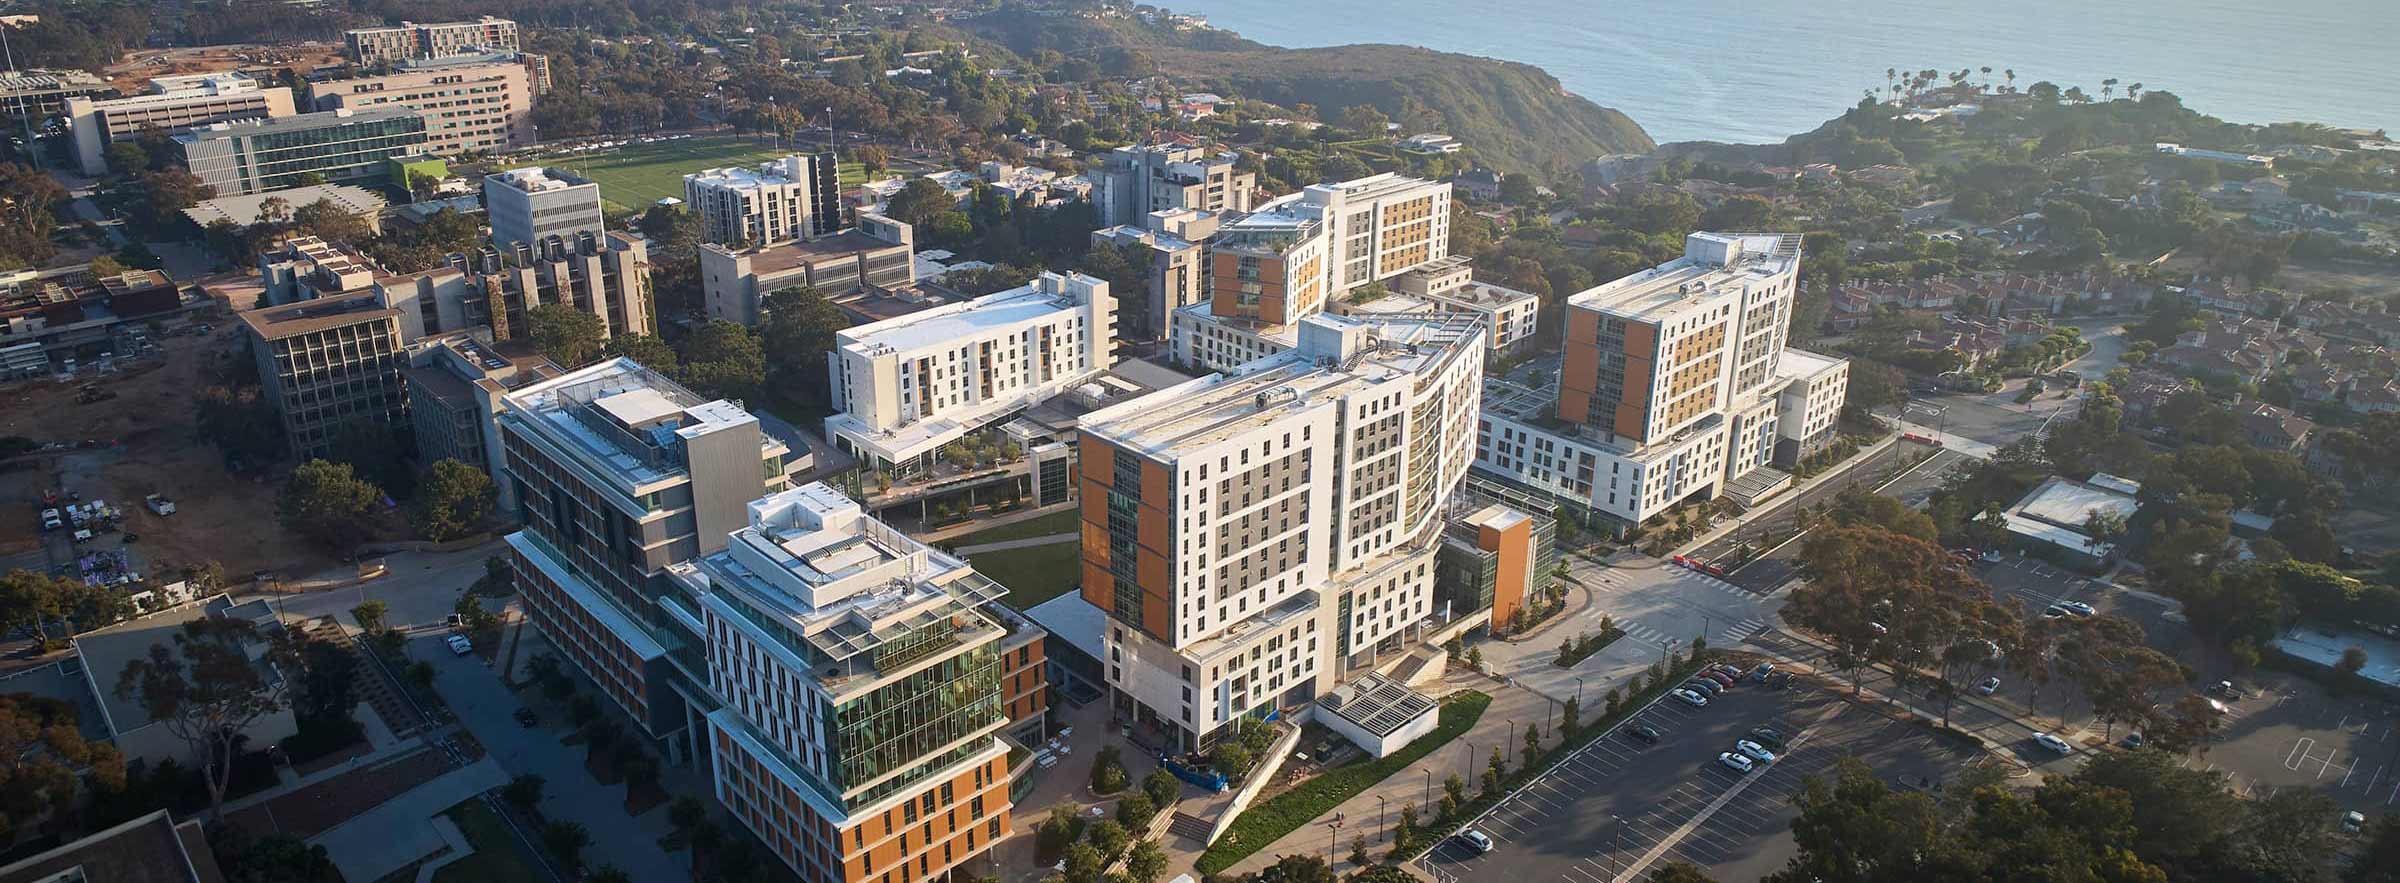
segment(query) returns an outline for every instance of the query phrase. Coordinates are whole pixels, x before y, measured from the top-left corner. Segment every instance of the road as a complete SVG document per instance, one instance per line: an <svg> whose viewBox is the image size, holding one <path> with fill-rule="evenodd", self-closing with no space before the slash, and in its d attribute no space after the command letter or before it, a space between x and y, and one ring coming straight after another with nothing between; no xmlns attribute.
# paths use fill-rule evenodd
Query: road
<svg viewBox="0 0 2400 883"><path fill-rule="evenodd" d="M1817 484L1779 502L1768 511L1745 522L1743 526L1695 550L1691 554L1711 561L1729 557L1742 545L1778 544L1752 561L1728 573L1725 581L1762 596L1776 591L1793 577L1793 560L1800 544L1782 540L1791 537L1798 506L1805 505L1817 511L1848 487L1862 485L1899 498L1913 506L1920 505L1965 458L1958 452L1902 441L1869 456L1842 476ZM1910 467L1907 460L1920 456L1927 458Z"/></svg>

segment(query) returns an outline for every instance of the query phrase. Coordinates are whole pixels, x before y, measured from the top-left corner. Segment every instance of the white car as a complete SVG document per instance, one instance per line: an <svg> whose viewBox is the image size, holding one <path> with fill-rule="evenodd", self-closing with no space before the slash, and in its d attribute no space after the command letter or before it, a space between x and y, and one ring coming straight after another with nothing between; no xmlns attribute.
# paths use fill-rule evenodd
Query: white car
<svg viewBox="0 0 2400 883"><path fill-rule="evenodd" d="M1975 689L1979 694L1988 696L1994 694L1999 688L2001 684L2000 679L1995 676L1985 678L1976 685Z"/></svg>
<svg viewBox="0 0 2400 883"><path fill-rule="evenodd" d="M2031 737L2033 741L2045 748L2062 755L2072 753L2074 749L2068 742L2054 735L2047 733L2038 733Z"/></svg>
<svg viewBox="0 0 2400 883"><path fill-rule="evenodd" d="M1459 840L1478 853L1489 853L1496 847L1494 841L1486 834L1479 830L1470 828L1463 831L1458 835Z"/></svg>
<svg viewBox="0 0 2400 883"><path fill-rule="evenodd" d="M1731 752L1724 752L1719 755L1718 760L1720 764L1732 770L1743 773L1751 772L1754 768L1755 764L1751 758Z"/></svg>
<svg viewBox="0 0 2400 883"><path fill-rule="evenodd" d="M472 652L473 647L470 640L465 635L451 635L446 640L448 645L456 655L466 655Z"/></svg>
<svg viewBox="0 0 2400 883"><path fill-rule="evenodd" d="M65 525L57 508L48 508L41 513L42 528L46 531L60 529Z"/></svg>
<svg viewBox="0 0 2400 883"><path fill-rule="evenodd" d="M1776 755L1758 743L1748 740L1739 740L1735 746L1738 752L1750 759L1765 763L1773 763L1776 759Z"/></svg>
<svg viewBox="0 0 2400 883"><path fill-rule="evenodd" d="M1705 707L1708 703L1708 699L1689 689L1676 689L1669 694L1691 707Z"/></svg>
<svg viewBox="0 0 2400 883"><path fill-rule="evenodd" d="M2086 602L2061 600L2054 605L2078 616L2088 617L2096 614L2096 608Z"/></svg>

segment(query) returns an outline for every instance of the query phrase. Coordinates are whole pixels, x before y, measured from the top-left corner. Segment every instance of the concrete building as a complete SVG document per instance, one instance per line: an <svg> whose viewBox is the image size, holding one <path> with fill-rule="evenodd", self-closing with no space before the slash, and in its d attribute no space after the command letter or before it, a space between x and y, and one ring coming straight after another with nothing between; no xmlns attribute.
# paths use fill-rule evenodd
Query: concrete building
<svg viewBox="0 0 2400 883"><path fill-rule="evenodd" d="M723 702L693 724L705 729L715 796L802 880L853 882L937 879L991 848L1012 832L1006 729L1012 669L1039 675L1039 629L990 603L1007 590L956 557L931 549L865 514L857 503L821 483L760 497L746 507L747 521L715 550L671 569L674 592L666 606L706 640L693 650L708 679L705 689Z"/></svg>
<svg viewBox="0 0 2400 883"><path fill-rule="evenodd" d="M1120 309L1117 335L1120 340L1144 339L1161 340L1168 338L1170 318L1174 311L1197 302L1205 295L1207 262L1203 244L1214 234L1222 217L1217 213L1188 209L1177 209L1146 214L1140 226L1122 225L1095 230L1092 236L1093 245L1142 246L1141 254L1148 267L1144 292L1119 292Z"/></svg>
<svg viewBox="0 0 2400 883"><path fill-rule="evenodd" d="M758 419L729 402L705 399L629 359L616 358L530 385L503 396L500 432L507 466L496 480L512 484L522 529L506 538L528 615L561 657L589 677L678 763L708 743L694 718L709 706L691 710L692 678L677 679L669 651L700 655L711 643L703 631L677 617L697 617L696 610L663 606L661 579L671 564L724 551L730 534L746 525L749 501L785 489L787 445L762 431Z"/></svg>
<svg viewBox="0 0 2400 883"><path fill-rule="evenodd" d="M1496 630L1515 625L1526 608L1552 581L1551 572L1557 562L1555 521L1546 514L1521 510L1462 489L1453 505L1453 515L1447 520L1437 561L1437 612L1444 621L1489 611L1488 623Z"/></svg>
<svg viewBox="0 0 2400 883"><path fill-rule="evenodd" d="M0 866L0 883L100 883L104 881L140 881L144 883L223 883L224 879L199 820L175 821L168 809L158 809L114 826Z"/></svg>
<svg viewBox="0 0 2400 883"><path fill-rule="evenodd" d="M707 316L754 327L763 317L764 300L772 293L790 288L813 287L830 298L863 291L895 292L917 284L913 258L913 229L906 223L871 214L859 214L856 229L812 240L794 240L738 250L715 244L702 244L699 255Z"/></svg>
<svg viewBox="0 0 2400 883"><path fill-rule="evenodd" d="M402 371L407 362L405 346L409 339L401 324L405 311L386 304L372 289L242 312L265 399L275 407L294 455L304 460L328 455L343 433L355 430L400 428L407 415L407 397Z"/></svg>
<svg viewBox="0 0 2400 883"><path fill-rule="evenodd" d="M394 26L355 29L344 32L345 46L352 61L364 65L413 59L433 59L493 50L515 52L520 49L519 26L512 20L483 15L477 20L422 24L407 22Z"/></svg>
<svg viewBox="0 0 2400 883"><path fill-rule="evenodd" d="M603 336L657 333L657 319L650 289L650 264L646 241L621 231L598 237L580 233L570 240L548 239L538 246L521 244L507 249L486 248L469 255L453 255L448 266L413 274L394 274L375 280L375 288L392 305L410 307L412 334L435 334L488 326L499 341L526 339L530 336L529 311L547 304L563 304L601 319Z"/></svg>
<svg viewBox="0 0 2400 883"><path fill-rule="evenodd" d="M2113 541L2092 534L2087 524L2097 515L2123 522L2131 520L2139 509L2140 483L2104 473L2096 473L2086 482L2060 476L2049 477L2002 513L2012 542L2023 548L2040 552L2056 561L2078 567L2097 567L2108 561L2117 551Z"/></svg>
<svg viewBox="0 0 2400 883"><path fill-rule="evenodd" d="M525 167L486 175L483 185L483 197L491 231L491 242L495 248L508 249L519 243L538 243L552 235L571 242L578 233L589 233L596 237L606 232L598 183L563 170L543 167Z"/></svg>
<svg viewBox="0 0 2400 883"><path fill-rule="evenodd" d="M1296 323L1363 286L1389 279L1447 257L1451 185L1386 173L1334 184L1320 184L1262 205L1255 212L1221 226L1208 244L1207 302L1181 308L1173 314L1171 334L1173 358L1205 370L1224 370L1296 346Z"/></svg>
<svg viewBox="0 0 2400 883"><path fill-rule="evenodd" d="M534 95L527 67L511 54L491 53L432 59L411 59L395 62L390 73L310 83L307 103L316 111L326 111L402 107L417 111L426 120L424 151L445 156L498 153L531 147L538 139L531 117Z"/></svg>
<svg viewBox="0 0 2400 883"><path fill-rule="evenodd" d="M1236 171L1238 156L1231 152L1213 153L1199 146L1168 144L1145 144L1114 148L1094 175L1094 200L1100 211L1102 226L1135 225L1152 212L1185 209L1213 212L1249 212L1256 187L1255 173Z"/></svg>
<svg viewBox="0 0 2400 883"><path fill-rule="evenodd" d="M70 97L62 101L62 112L69 118L68 131L82 172L92 177L108 173L105 150L112 143L130 141L150 130L171 134L209 123L290 116L295 111L292 91L287 88L266 86L254 78L237 72L152 79L147 94L113 99Z"/></svg>
<svg viewBox="0 0 2400 883"><path fill-rule="evenodd" d="M366 289L378 279L392 275L379 265L349 249L312 236L295 236L282 241L275 250L261 252L259 259L262 288L259 303L268 306L281 305Z"/></svg>
<svg viewBox="0 0 2400 883"><path fill-rule="evenodd" d="M385 184L389 159L423 151L427 136L426 119L413 110L395 107L363 110L343 110L208 124L174 136L187 168L220 195L278 190L303 185L308 174L320 177L328 184Z"/></svg>
<svg viewBox="0 0 2400 883"><path fill-rule="evenodd" d="M292 212L320 201L330 202L337 208L360 219L370 233L381 234L381 214L389 203L384 197L372 191L350 185L324 184L250 193L236 193L201 201L182 213L196 225L204 229L212 223L222 220L246 227L260 222L263 210L271 200L280 200L285 211Z"/></svg>
<svg viewBox="0 0 2400 883"><path fill-rule="evenodd" d="M200 769L205 762L171 724L153 716L145 705L116 691L117 679L132 660L149 657L155 647L172 652L185 624L202 620L247 620L256 630L256 640L243 642L248 663L258 669L264 691L278 695L296 687L286 681L299 673L282 671L268 654L269 644L283 637L284 626L266 599L237 604L223 594L75 636L72 640L85 679L98 702L107 737L128 761L143 761L152 767L171 759L188 769ZM240 731L252 744L270 745L297 733L296 719L288 706L259 716Z"/></svg>
<svg viewBox="0 0 2400 883"><path fill-rule="evenodd" d="M1799 261L1799 237L1694 233L1682 258L1575 295L1568 300L1566 339L1555 386L1528 387L1498 380L1488 383L1477 439L1479 469L1573 506L1581 521L1622 529L1683 501L1729 494L1748 504L1789 486L1790 475L1765 467L1787 439L1794 448L1817 443L1841 405L1837 361L1802 353L1789 373L1781 367ZM1797 426L1783 423L1784 394L1797 380L1809 388L1787 409L1803 419Z"/></svg>
<svg viewBox="0 0 2400 883"><path fill-rule="evenodd" d="M7 117L9 126L19 135L40 131L47 121L64 114L67 99L101 95L112 91L108 81L94 74L82 70L66 69L62 70L29 70L0 76L0 114Z"/></svg>
<svg viewBox="0 0 2400 883"><path fill-rule="evenodd" d="M564 370L537 352L528 341L494 342L486 335L462 332L430 338L410 348L409 366L405 371L411 422L420 463L451 459L475 465L495 478L498 512L515 512L518 506L513 483L498 480L506 465L498 424L503 398L513 390L560 375Z"/></svg>
<svg viewBox="0 0 2400 883"><path fill-rule="evenodd" d="M1083 598L1105 612L1106 680L1117 719L1165 750L1198 750L1238 718L1306 704L1388 652L1397 652L1433 615L1433 573L1447 502L1468 468L1485 353L1481 323L1458 316L1375 322L1321 315L1301 319L1299 345L1285 353L1092 412L1081 421Z"/></svg>
<svg viewBox="0 0 2400 883"><path fill-rule="evenodd" d="M1044 273L1025 286L838 332L828 359L832 406L842 411L825 420L826 435L839 447L857 456L870 468L909 478L931 467L942 445L1000 422L1044 400L1072 391L1111 367L1116 304L1106 281L1077 274Z"/></svg>
<svg viewBox="0 0 2400 883"><path fill-rule="evenodd" d="M831 152L814 154L794 154L754 167L730 167L710 169L684 176L686 207L700 218L702 242L764 245L796 239L815 239L836 233L843 227L837 159Z"/></svg>
<svg viewBox="0 0 2400 883"><path fill-rule="evenodd" d="M86 265L40 270L20 270L0 274L0 378L41 375L77 362L94 365L104 353L129 355L140 348L145 324L178 310L202 308L205 302L195 297L187 303L177 282L159 270L129 270L110 276L94 275Z"/></svg>

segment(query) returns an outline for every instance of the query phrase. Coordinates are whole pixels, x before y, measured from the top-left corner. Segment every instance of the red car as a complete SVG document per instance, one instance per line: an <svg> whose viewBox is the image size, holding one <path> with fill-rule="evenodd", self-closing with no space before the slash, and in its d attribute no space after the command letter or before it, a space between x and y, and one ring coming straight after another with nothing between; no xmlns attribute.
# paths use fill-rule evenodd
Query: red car
<svg viewBox="0 0 2400 883"><path fill-rule="evenodd" d="M1729 688L1733 687L1733 680L1721 673L1713 671L1704 671L1698 676L1706 678L1723 686Z"/></svg>
<svg viewBox="0 0 2400 883"><path fill-rule="evenodd" d="M1904 440L1936 447L1943 447L1943 442L1928 436L1918 433L1911 432L1901 434Z"/></svg>

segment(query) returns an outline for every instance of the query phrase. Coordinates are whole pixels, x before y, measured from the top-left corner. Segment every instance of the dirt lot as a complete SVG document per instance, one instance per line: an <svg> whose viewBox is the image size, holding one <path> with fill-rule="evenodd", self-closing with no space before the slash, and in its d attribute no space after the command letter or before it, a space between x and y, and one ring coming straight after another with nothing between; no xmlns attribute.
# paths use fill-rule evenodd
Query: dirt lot
<svg viewBox="0 0 2400 883"><path fill-rule="evenodd" d="M138 50L127 54L117 63L108 67L103 73L121 92L130 95L144 92L151 78L239 70L257 70L289 67L303 77L316 68L342 64L341 45L330 43L299 43L286 45L239 45Z"/></svg>
<svg viewBox="0 0 2400 883"><path fill-rule="evenodd" d="M105 378L86 375L69 384L46 380L0 387L0 436L27 436L38 442L74 445L89 439L103 445L27 455L0 473L0 545L0 556L37 550L41 542L37 506L45 487L80 492L85 500L104 499L128 512L124 530L139 534L138 552L156 573L181 563L215 559L236 579L258 569L305 573L333 563L330 557L290 537L274 523L276 485L268 475L228 475L216 450L193 439L191 392L206 384L208 363L238 348L238 333L226 319L211 317L213 334L158 338L164 357L151 367ZM143 496L162 492L177 501L179 514L161 519L141 508ZM119 394L114 400L78 405L75 388L94 381Z"/></svg>

